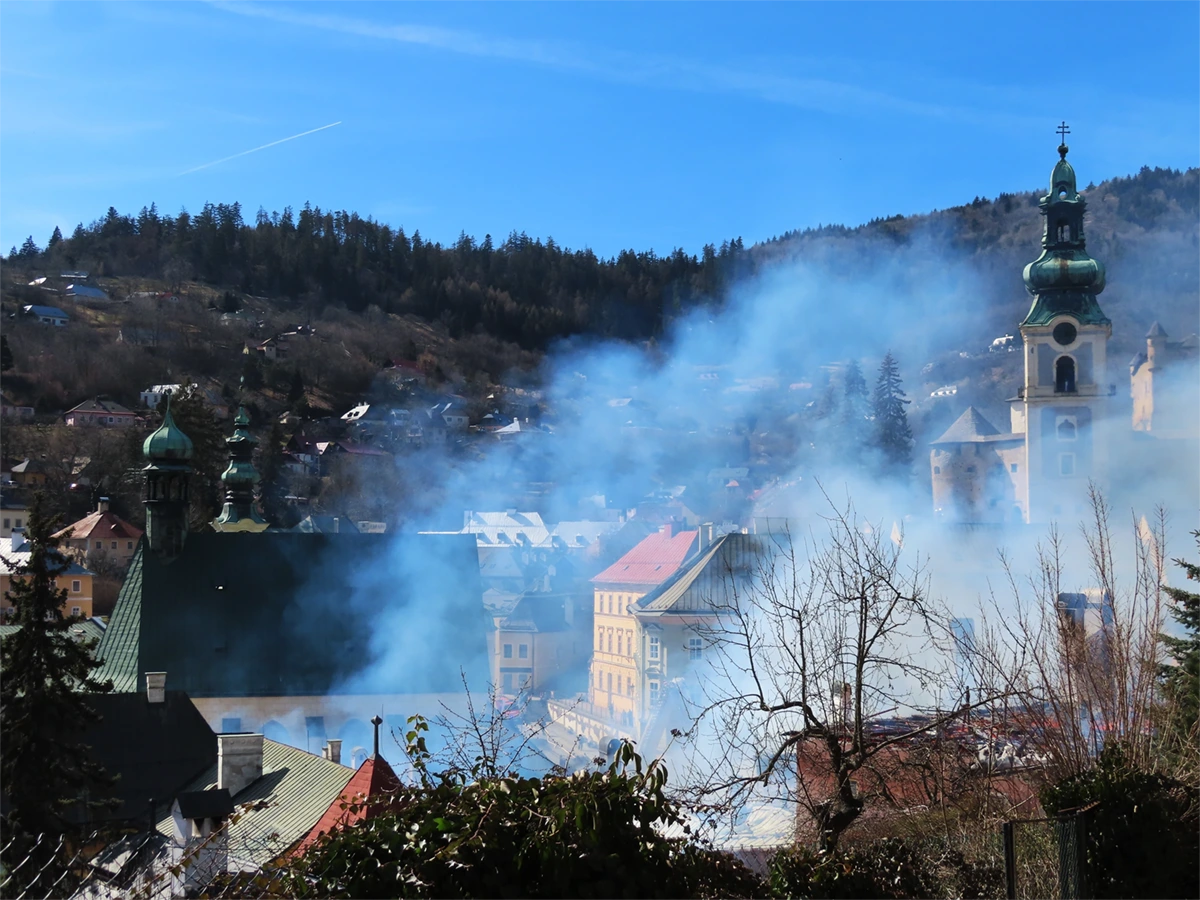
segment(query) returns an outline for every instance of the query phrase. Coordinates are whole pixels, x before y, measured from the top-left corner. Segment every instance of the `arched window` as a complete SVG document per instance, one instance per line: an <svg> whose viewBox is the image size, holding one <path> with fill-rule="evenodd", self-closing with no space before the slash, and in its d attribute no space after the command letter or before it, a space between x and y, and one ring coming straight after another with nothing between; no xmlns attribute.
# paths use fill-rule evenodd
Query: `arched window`
<svg viewBox="0 0 1200 900"><path fill-rule="evenodd" d="M1060 221L1057 226L1057 242L1069 242L1071 239L1069 226L1065 221Z"/></svg>
<svg viewBox="0 0 1200 900"><path fill-rule="evenodd" d="M1058 358L1055 365L1055 391L1059 393L1072 393L1076 391L1076 376L1075 361L1066 355Z"/></svg>
<svg viewBox="0 0 1200 900"><path fill-rule="evenodd" d="M1076 424L1072 419L1063 417L1057 426L1057 436L1060 441L1075 441L1077 434Z"/></svg>

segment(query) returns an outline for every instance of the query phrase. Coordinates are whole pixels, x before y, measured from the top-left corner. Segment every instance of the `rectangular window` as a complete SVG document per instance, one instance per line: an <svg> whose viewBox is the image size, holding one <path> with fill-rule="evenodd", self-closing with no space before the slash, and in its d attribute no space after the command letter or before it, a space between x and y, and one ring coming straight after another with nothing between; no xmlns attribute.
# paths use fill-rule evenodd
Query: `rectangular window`
<svg viewBox="0 0 1200 900"><path fill-rule="evenodd" d="M513 677L511 672L507 672L503 674L503 690L506 692L511 692L513 684Z"/></svg>
<svg viewBox="0 0 1200 900"><path fill-rule="evenodd" d="M19 528L23 527L23 520L20 518L16 518L14 521L14 527Z"/></svg>
<svg viewBox="0 0 1200 900"><path fill-rule="evenodd" d="M103 543L102 545L102 541L97 540L95 543L95 549L102 549Z"/></svg>
<svg viewBox="0 0 1200 900"><path fill-rule="evenodd" d="M1013 462L1010 466L1010 471L1015 474L1018 470L1018 464L1014 463Z"/></svg>
<svg viewBox="0 0 1200 900"><path fill-rule="evenodd" d="M613 685L612 672L607 673L607 691L611 694L613 689Z"/></svg>
<svg viewBox="0 0 1200 900"><path fill-rule="evenodd" d="M609 629L607 637L607 652L611 654L613 651L613 636L612 629Z"/></svg>
<svg viewBox="0 0 1200 900"><path fill-rule="evenodd" d="M74 593L79 593L81 590L81 580L73 580L72 582L71 591Z"/></svg>
<svg viewBox="0 0 1200 900"><path fill-rule="evenodd" d="M701 659L702 655L703 643L702 638L688 638L689 660L696 660Z"/></svg>
<svg viewBox="0 0 1200 900"><path fill-rule="evenodd" d="M11 527L10 519L4 517L3 522L3 526L6 530L7 529Z"/></svg>
<svg viewBox="0 0 1200 900"><path fill-rule="evenodd" d="M116 550L118 547L118 542L114 540L114 541L111 542L111 549Z"/></svg>
<svg viewBox="0 0 1200 900"><path fill-rule="evenodd" d="M659 660L660 656L660 638L657 636L651 636L650 641L649 658L652 660Z"/></svg>
<svg viewBox="0 0 1200 900"><path fill-rule="evenodd" d="M617 640L617 651L619 655L624 655L624 643L623 633L618 633Z"/></svg>
<svg viewBox="0 0 1200 900"><path fill-rule="evenodd" d="M598 629L596 646L596 649L598 652L603 650L603 628Z"/></svg>
<svg viewBox="0 0 1200 900"><path fill-rule="evenodd" d="M627 693L630 697L634 696L634 686L632 676L627 679Z"/></svg>
<svg viewBox="0 0 1200 900"><path fill-rule="evenodd" d="M513 654L513 649L511 644L503 644L503 658L507 659L511 659Z"/></svg>
<svg viewBox="0 0 1200 900"><path fill-rule="evenodd" d="M657 704L659 699L659 681L649 681L649 695L650 703L652 706Z"/></svg>
<svg viewBox="0 0 1200 900"><path fill-rule="evenodd" d="M71 616L79 616L81 613L81 608L77 606L73 606L71 609Z"/></svg>
<svg viewBox="0 0 1200 900"><path fill-rule="evenodd" d="M520 659L527 659L529 655L528 650L528 644L520 644L518 650L518 655Z"/></svg>
<svg viewBox="0 0 1200 900"><path fill-rule="evenodd" d="M236 717L222 718L221 723L221 733L233 733L241 731L241 719Z"/></svg>
<svg viewBox="0 0 1200 900"><path fill-rule="evenodd" d="M1071 453L1064 453L1059 455L1059 462L1060 474L1064 476L1073 476L1075 473L1075 455Z"/></svg>
<svg viewBox="0 0 1200 900"><path fill-rule="evenodd" d="M128 540L127 545L127 549L132 551L133 547L133 542Z"/></svg>

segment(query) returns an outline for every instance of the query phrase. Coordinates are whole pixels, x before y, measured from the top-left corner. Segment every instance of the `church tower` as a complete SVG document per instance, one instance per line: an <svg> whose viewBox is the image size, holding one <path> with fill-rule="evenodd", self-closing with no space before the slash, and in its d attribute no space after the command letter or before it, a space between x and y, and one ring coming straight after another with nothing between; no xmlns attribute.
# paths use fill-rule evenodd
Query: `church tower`
<svg viewBox="0 0 1200 900"><path fill-rule="evenodd" d="M1058 148L1060 157L1051 174L1050 191L1038 203L1045 221L1041 255L1024 268L1024 281L1034 301L1020 328L1024 345L1024 386L1013 412L1013 432L1025 432L1027 522L1043 523L1060 516L1074 516L1086 509L1088 480L1104 481L1107 459L1108 397L1114 392L1107 375L1107 345L1113 328L1095 298L1106 285L1103 265L1086 254L1084 234L1085 199L1077 192L1075 171L1066 159L1068 148L1064 141ZM1069 129L1059 126L1064 140Z"/></svg>
<svg viewBox="0 0 1200 900"><path fill-rule="evenodd" d="M150 550L167 559L174 558L182 551L188 531L190 463L194 453L193 443L187 435L176 426L170 411L170 395L168 394L163 422L159 428L147 437L143 445L143 452L148 464L144 469L145 479L146 539Z"/></svg>
<svg viewBox="0 0 1200 900"><path fill-rule="evenodd" d="M225 440L231 457L228 466L221 476L225 489L225 502L220 515L210 523L214 530L221 532L263 532L269 524L261 518L255 507L254 489L260 478L253 464L252 458L254 445L258 442L248 431L249 419L244 407L240 407L234 422L235 428L233 435Z"/></svg>

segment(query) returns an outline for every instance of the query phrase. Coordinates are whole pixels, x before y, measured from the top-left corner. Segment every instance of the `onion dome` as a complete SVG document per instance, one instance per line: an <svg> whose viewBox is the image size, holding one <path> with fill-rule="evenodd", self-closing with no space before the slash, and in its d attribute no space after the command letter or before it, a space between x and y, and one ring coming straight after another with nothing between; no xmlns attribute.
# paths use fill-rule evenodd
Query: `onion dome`
<svg viewBox="0 0 1200 900"><path fill-rule="evenodd" d="M184 464L191 460L194 454L194 446L191 440L175 423L170 411L170 394L166 399L166 408L162 424L143 443L143 454L149 463Z"/></svg>
<svg viewBox="0 0 1200 900"><path fill-rule="evenodd" d="M240 407L234 421L235 429L232 436L225 439L229 450L229 464L221 476L225 489L225 501L219 516L211 523L214 530L224 532L262 532L269 525L259 514L255 506L254 488L261 479L252 461L253 450L258 441L247 431L250 421L244 407Z"/></svg>
<svg viewBox="0 0 1200 900"><path fill-rule="evenodd" d="M1087 201L1078 193L1075 171L1066 158L1069 149L1064 142L1058 148L1060 157L1051 174L1049 192L1038 201L1045 222L1041 255L1025 267L1023 275L1026 286L1035 299L1023 325L1046 325L1058 315L1070 315L1081 324L1109 325L1095 298L1105 287L1105 271L1102 264L1089 256L1086 250L1083 224Z"/></svg>

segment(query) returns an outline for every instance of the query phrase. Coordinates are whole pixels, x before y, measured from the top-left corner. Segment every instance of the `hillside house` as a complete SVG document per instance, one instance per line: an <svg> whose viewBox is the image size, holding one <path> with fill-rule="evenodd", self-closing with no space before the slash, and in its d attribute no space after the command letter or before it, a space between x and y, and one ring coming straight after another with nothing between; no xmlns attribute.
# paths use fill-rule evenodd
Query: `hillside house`
<svg viewBox="0 0 1200 900"><path fill-rule="evenodd" d="M108 497L101 497L96 511L55 533L54 537L60 539L64 552L91 567L98 568L112 563L123 569L128 567L143 532L110 511Z"/></svg>
<svg viewBox="0 0 1200 900"><path fill-rule="evenodd" d="M0 491L0 538L9 540L14 530L23 530L26 526L28 518L28 510L25 502L18 497L15 490Z"/></svg>
<svg viewBox="0 0 1200 900"><path fill-rule="evenodd" d="M66 326L69 322L69 317L67 313L56 307L37 305L27 305L22 308L25 315L35 318L42 324L59 327Z"/></svg>
<svg viewBox="0 0 1200 900"><path fill-rule="evenodd" d="M24 529L14 529L0 555L0 620L10 620L15 610L10 594L12 580L21 578L20 569L29 563L33 547L27 540ZM56 588L68 592L60 611L65 616L90 618L92 614L93 584L94 573L72 560L62 560L67 563L67 569L55 578Z"/></svg>
<svg viewBox="0 0 1200 900"><path fill-rule="evenodd" d="M96 287L77 283L73 283L68 285L63 291L64 296L81 301L109 301L110 297L106 292Z"/></svg>
<svg viewBox="0 0 1200 900"><path fill-rule="evenodd" d="M45 461L36 459L26 459L12 466L11 477L14 484L24 488L35 488L45 485L49 472L49 466Z"/></svg>
<svg viewBox="0 0 1200 900"><path fill-rule="evenodd" d="M120 404L106 398L99 397L82 403L63 414L64 423L71 427L91 426L110 427L131 427L141 423L141 418L135 413Z"/></svg>

